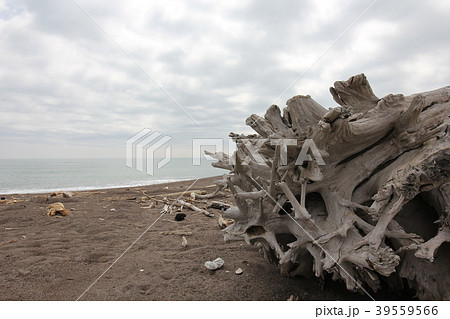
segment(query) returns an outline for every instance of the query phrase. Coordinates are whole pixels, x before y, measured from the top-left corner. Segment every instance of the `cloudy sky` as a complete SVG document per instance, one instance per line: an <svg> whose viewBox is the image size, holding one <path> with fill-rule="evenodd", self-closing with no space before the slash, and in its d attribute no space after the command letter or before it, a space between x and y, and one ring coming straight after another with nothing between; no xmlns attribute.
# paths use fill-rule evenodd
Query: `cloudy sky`
<svg viewBox="0 0 450 319"><path fill-rule="evenodd" d="M450 85L450 3L445 0L424 1L412 0L375 0L289 1L180 1L164 0L160 1L14 0L0 0L0 158L60 158L125 157L125 140L146 127L172 137L173 156L190 156L191 138L226 138L229 132L251 132L243 123L251 113L262 114L272 104L285 105L285 101L294 95L308 94L325 107L336 106L327 89L337 80L345 80L354 74L365 73L378 97L393 93L411 94ZM284 95L279 96L304 74Z"/></svg>

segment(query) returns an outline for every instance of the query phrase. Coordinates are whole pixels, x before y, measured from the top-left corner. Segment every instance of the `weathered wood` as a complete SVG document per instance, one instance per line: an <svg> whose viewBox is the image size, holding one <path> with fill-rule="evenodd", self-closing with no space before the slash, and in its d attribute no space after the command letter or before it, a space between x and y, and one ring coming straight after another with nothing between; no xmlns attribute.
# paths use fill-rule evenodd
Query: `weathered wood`
<svg viewBox="0 0 450 319"><path fill-rule="evenodd" d="M296 96L289 100L282 114L278 106L272 105L263 118L253 114L246 122L260 135L244 135L230 134L237 143L237 150L233 156L235 162L230 164L229 157L223 153L214 155L220 161L214 165L231 170L227 183L237 205L224 212L224 216L236 221L224 230L228 239L239 236L249 243L259 247L267 258L277 263L284 274L322 277L325 272L333 273L333 278L343 280L348 289L360 291L379 290L381 281L386 281L391 288L403 289L401 278L405 278L421 299L450 299L449 246L450 232L450 144L448 129L450 122L450 86L406 97L400 94L378 98L373 92L365 76L361 74L344 81L337 81L330 90L339 106L327 111L309 96ZM314 144L321 159L312 150L302 154L302 147ZM283 138L297 140L284 147L278 141ZM307 162L298 163L298 156L311 155ZM281 160L283 154L287 159L287 163ZM323 157L325 165L320 165Z"/></svg>
<svg viewBox="0 0 450 319"><path fill-rule="evenodd" d="M201 213L209 217L214 217L214 213L210 212L209 212L206 210L199 208L196 206L188 202L187 202L180 199L176 200L176 203L182 206L184 206L196 212Z"/></svg>
<svg viewBox="0 0 450 319"><path fill-rule="evenodd" d="M192 199L210 199L219 196L225 196L225 194L221 191L224 190L227 186L226 179L224 178L225 179L216 181L216 185L215 189L212 193L206 194L200 194L193 192L190 193Z"/></svg>

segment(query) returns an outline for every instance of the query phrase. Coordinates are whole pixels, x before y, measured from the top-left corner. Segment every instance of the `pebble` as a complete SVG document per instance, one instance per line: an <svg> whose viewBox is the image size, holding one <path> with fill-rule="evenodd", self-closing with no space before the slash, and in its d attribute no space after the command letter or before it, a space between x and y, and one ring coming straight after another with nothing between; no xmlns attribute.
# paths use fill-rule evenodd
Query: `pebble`
<svg viewBox="0 0 450 319"><path fill-rule="evenodd" d="M216 270L220 268L224 265L224 261L221 257L217 258L213 261L209 261L205 262L205 267L210 270Z"/></svg>
<svg viewBox="0 0 450 319"><path fill-rule="evenodd" d="M240 268L238 268L235 272L236 275L241 275L243 272L244 271Z"/></svg>
<svg viewBox="0 0 450 319"><path fill-rule="evenodd" d="M113 208L110 209L111 212L115 212L116 210Z"/></svg>

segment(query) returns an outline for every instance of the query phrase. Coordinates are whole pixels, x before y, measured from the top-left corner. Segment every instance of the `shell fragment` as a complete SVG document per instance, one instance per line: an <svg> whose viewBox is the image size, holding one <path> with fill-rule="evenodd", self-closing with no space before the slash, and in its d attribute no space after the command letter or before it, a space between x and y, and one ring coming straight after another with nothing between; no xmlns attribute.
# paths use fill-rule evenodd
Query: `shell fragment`
<svg viewBox="0 0 450 319"><path fill-rule="evenodd" d="M224 265L224 260L219 257L220 258L217 258L213 261L209 261L205 262L205 267L210 270L216 270L220 268Z"/></svg>
<svg viewBox="0 0 450 319"><path fill-rule="evenodd" d="M187 240L185 236L182 236L182 244L181 242L182 247L186 247L188 244Z"/></svg>

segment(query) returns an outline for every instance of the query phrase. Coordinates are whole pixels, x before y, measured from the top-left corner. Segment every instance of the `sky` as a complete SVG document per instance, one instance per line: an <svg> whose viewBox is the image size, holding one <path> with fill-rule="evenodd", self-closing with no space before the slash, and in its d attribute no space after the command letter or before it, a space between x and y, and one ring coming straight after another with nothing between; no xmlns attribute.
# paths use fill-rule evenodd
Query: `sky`
<svg viewBox="0 0 450 319"><path fill-rule="evenodd" d="M252 133L251 129L245 126L245 119L253 113L263 115L270 105L276 104L283 108L287 99L295 95L310 95L325 108L337 106L328 90L336 80L346 80L353 75L364 73L378 98L391 93L413 94L450 85L450 2L445 0L424 1L410 0L268 1L264 0L204 1L30 0L0 0L0 158L124 158L126 140L145 128L169 136L173 157L190 157L193 138L227 139L229 132Z"/></svg>

